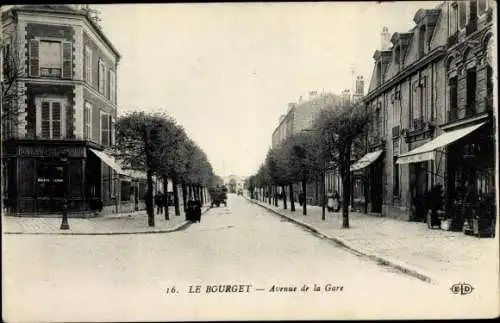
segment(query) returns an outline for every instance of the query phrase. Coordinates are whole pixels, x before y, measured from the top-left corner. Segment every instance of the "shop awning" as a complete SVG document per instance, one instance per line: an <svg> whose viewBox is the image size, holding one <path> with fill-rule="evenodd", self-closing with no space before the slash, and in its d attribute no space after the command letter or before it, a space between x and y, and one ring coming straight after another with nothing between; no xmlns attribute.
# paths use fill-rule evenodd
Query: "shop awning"
<svg viewBox="0 0 500 323"><path fill-rule="evenodd" d="M89 148L89 150L93 152L100 160L109 166L113 169L118 173L121 174L126 175L125 171L122 169L120 165L116 162L115 158L109 155L102 151L94 150L96 149Z"/></svg>
<svg viewBox="0 0 500 323"><path fill-rule="evenodd" d="M454 130L446 132L442 134L425 144L406 153L401 154L395 163L402 164L415 163L423 161L431 160L435 159L436 149L443 147L471 133L486 123L487 122L485 122L478 124Z"/></svg>
<svg viewBox="0 0 500 323"><path fill-rule="evenodd" d="M352 165L351 164L350 170L351 172L355 171L360 170L367 167L368 166L380 157L383 151L384 150L379 150L372 152L368 153L361 158Z"/></svg>

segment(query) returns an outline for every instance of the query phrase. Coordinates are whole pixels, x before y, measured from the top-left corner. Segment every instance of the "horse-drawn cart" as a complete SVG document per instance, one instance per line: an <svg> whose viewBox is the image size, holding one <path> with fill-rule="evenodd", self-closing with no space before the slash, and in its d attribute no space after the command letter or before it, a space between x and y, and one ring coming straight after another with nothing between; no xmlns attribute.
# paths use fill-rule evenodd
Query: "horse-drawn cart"
<svg viewBox="0 0 500 323"><path fill-rule="evenodd" d="M219 204L224 204L224 206L227 206L227 188L223 186L221 187L218 186L210 189L211 202L211 206L214 207L214 205L218 207L221 205Z"/></svg>

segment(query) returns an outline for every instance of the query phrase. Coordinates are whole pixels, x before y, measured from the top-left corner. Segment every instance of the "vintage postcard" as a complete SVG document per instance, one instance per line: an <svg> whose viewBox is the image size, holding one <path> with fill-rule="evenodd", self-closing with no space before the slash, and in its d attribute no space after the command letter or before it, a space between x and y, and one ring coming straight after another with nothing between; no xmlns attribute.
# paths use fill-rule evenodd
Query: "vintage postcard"
<svg viewBox="0 0 500 323"><path fill-rule="evenodd" d="M2 319L7 322L63 322L436 319L499 317L499 262L497 4L490 0L451 1L208 3L67 4L1 5L1 125Z"/></svg>

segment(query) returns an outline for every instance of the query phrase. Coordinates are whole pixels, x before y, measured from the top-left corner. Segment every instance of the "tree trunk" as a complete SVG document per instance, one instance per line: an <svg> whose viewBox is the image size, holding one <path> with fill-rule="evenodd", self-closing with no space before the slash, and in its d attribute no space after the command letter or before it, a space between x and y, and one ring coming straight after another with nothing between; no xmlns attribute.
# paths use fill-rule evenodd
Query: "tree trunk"
<svg viewBox="0 0 500 323"><path fill-rule="evenodd" d="M148 218L148 226L153 227L155 226L154 212L153 195L153 188L152 171L149 167L147 170L147 189L146 200L145 200Z"/></svg>
<svg viewBox="0 0 500 323"><path fill-rule="evenodd" d="M184 213L186 211L187 197L187 187L185 183L183 182L181 185L182 191L183 205L183 209Z"/></svg>
<svg viewBox="0 0 500 323"><path fill-rule="evenodd" d="M283 204L284 209L286 210L287 208L287 200L285 188L285 185L283 185L281 186L282 190Z"/></svg>
<svg viewBox="0 0 500 323"><path fill-rule="evenodd" d="M349 206L351 191L351 184L350 163L351 143L347 143L345 146L344 151L342 155L341 165L342 171L343 198L342 199L342 211L343 221L342 228L349 228Z"/></svg>
<svg viewBox="0 0 500 323"><path fill-rule="evenodd" d="M295 212L294 195L293 188L293 184L291 183L289 183L290 199L290 207L292 212Z"/></svg>
<svg viewBox="0 0 500 323"><path fill-rule="evenodd" d="M274 206L277 207L278 207L278 187L276 184L274 187Z"/></svg>
<svg viewBox="0 0 500 323"><path fill-rule="evenodd" d="M272 199L272 186L270 185L268 185L268 202L271 206L273 202Z"/></svg>
<svg viewBox="0 0 500 323"><path fill-rule="evenodd" d="M187 184L187 188L188 192L187 194L188 198L187 198L188 200L192 198L193 196L193 185L191 184Z"/></svg>
<svg viewBox="0 0 500 323"><path fill-rule="evenodd" d="M175 215L180 217L179 195L178 197L178 187L176 178L175 177L172 179L172 183L174 199Z"/></svg>
<svg viewBox="0 0 500 323"><path fill-rule="evenodd" d="M204 186L201 185L200 188L200 200L203 206L206 203L204 193Z"/></svg>
<svg viewBox="0 0 500 323"><path fill-rule="evenodd" d="M317 176L315 176L315 204L319 206L320 204L320 197L319 182Z"/></svg>
<svg viewBox="0 0 500 323"><path fill-rule="evenodd" d="M164 191L163 189L164 196L164 200L165 216L165 220L169 220L169 206L168 187L168 180L167 176L163 176L163 181Z"/></svg>
<svg viewBox="0 0 500 323"><path fill-rule="evenodd" d="M303 200L303 215L306 216L307 214L307 182L305 176L302 180L302 184Z"/></svg>
<svg viewBox="0 0 500 323"><path fill-rule="evenodd" d="M324 169L321 173L321 195L320 199L322 207L322 219L324 222L326 218L325 211L325 172Z"/></svg>

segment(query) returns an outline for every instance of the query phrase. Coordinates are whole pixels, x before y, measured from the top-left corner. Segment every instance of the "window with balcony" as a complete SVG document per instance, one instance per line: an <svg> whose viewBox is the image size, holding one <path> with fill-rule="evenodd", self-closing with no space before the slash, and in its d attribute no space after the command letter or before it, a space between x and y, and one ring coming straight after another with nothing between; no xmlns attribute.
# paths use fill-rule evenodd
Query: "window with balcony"
<svg viewBox="0 0 500 323"><path fill-rule="evenodd" d="M61 78L70 79L72 76L72 43L70 42L55 40L44 40L34 39L30 41L29 52L29 58L30 62L29 66L30 76L35 77L40 77Z"/></svg>
<svg viewBox="0 0 500 323"><path fill-rule="evenodd" d="M85 50L84 63L85 67L84 72L84 79L88 84L92 85L93 81L92 80L92 51L89 47L85 46Z"/></svg>
<svg viewBox="0 0 500 323"><path fill-rule="evenodd" d="M45 139L61 139L64 137L65 129L65 111L63 108L65 105L65 100L57 98L52 99L46 98L39 98L37 101L37 122L36 124L38 137Z"/></svg>
<svg viewBox="0 0 500 323"><path fill-rule="evenodd" d="M85 102L84 109L84 138L87 140L91 140L93 139L92 132L92 107L91 103L87 102Z"/></svg>

